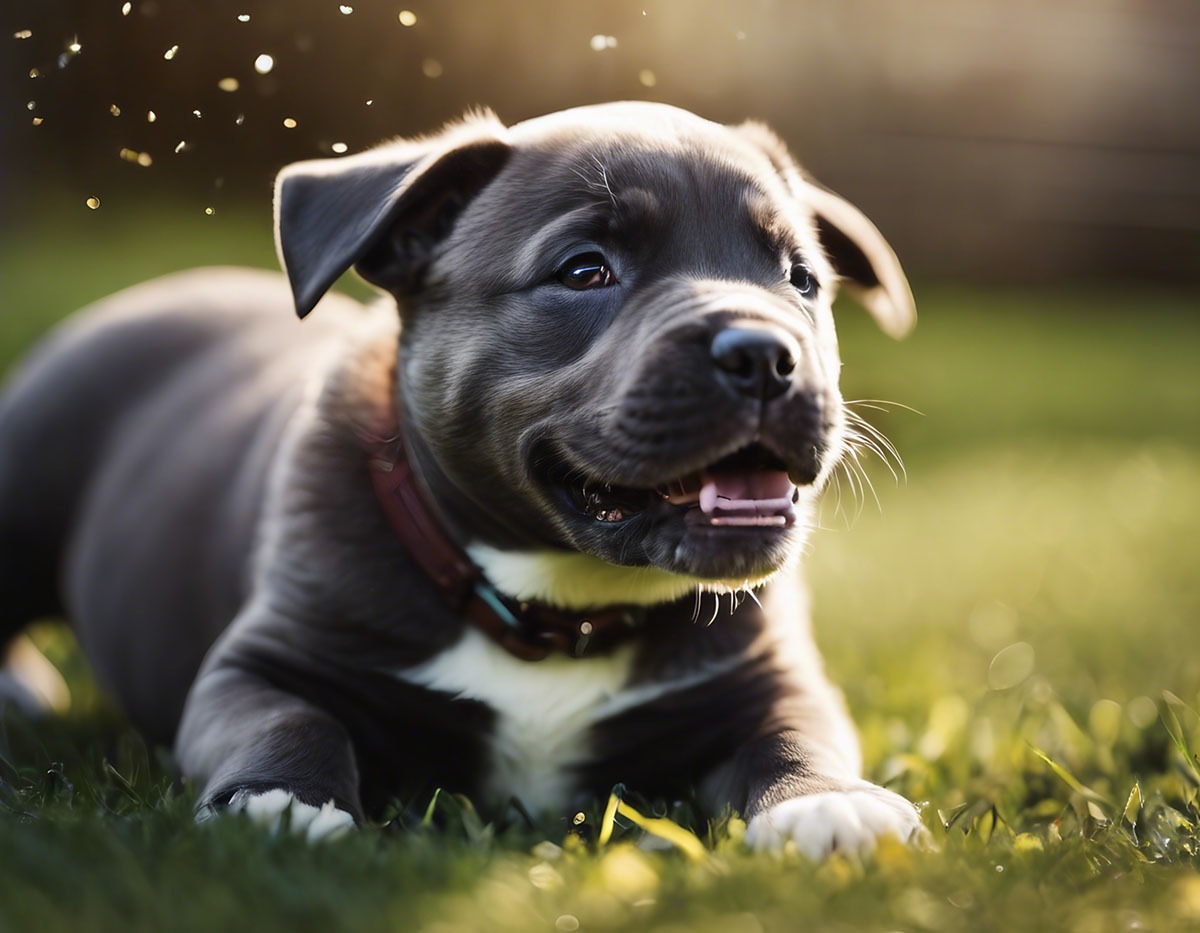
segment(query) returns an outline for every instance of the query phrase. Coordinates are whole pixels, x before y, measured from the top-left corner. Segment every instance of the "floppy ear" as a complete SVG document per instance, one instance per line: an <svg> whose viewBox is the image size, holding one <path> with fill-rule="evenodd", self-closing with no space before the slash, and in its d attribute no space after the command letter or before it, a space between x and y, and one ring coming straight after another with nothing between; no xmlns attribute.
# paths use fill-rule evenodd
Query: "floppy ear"
<svg viewBox="0 0 1200 933"><path fill-rule="evenodd" d="M813 209L820 241L830 261L842 279L843 286L854 299L869 311L881 329L891 337L899 339L907 335L916 323L915 303L907 279L893 250L873 223L855 207L835 193L806 180L804 184L806 199Z"/></svg>
<svg viewBox="0 0 1200 933"><path fill-rule="evenodd" d="M504 127L495 119L480 118L452 127L431 139L393 143L348 157L307 161L285 167L276 178L275 221L277 252L290 281L298 316L307 315L337 278L353 265L361 276L398 296L416 290L438 243L449 233L463 208L500 172L511 150L503 138Z"/></svg>
<svg viewBox="0 0 1200 933"><path fill-rule="evenodd" d="M893 250L872 222L849 202L815 182L794 160L783 141L764 124L751 120L734 128L765 155L798 198L812 209L821 245L850 296L867 309L884 332L897 339L904 337L915 325L916 317L914 300L906 277Z"/></svg>

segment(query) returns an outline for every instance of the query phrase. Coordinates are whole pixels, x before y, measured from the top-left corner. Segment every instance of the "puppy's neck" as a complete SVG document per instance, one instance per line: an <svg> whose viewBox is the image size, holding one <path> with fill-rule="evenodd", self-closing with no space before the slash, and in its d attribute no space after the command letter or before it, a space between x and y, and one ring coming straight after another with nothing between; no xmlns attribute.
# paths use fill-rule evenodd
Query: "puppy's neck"
<svg viewBox="0 0 1200 933"><path fill-rule="evenodd" d="M566 610L580 610L615 605L638 605L647 606L671 602L697 591L725 592L754 588L765 582L765 578L736 583L707 581L651 567L630 567L615 565L583 553L546 550L510 551L476 543L467 547L468 555L498 591L517 601L542 603Z"/></svg>

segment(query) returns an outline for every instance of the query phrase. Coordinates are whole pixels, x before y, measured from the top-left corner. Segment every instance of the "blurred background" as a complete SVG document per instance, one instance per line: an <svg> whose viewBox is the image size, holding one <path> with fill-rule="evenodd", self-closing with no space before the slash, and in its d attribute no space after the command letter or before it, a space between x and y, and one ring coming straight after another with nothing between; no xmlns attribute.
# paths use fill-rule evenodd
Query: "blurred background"
<svg viewBox="0 0 1200 933"><path fill-rule="evenodd" d="M1200 577L1194 564L1200 520L1200 11L1197 0L639 0L288 0L3 0L0 24L0 373L62 315L115 289L170 269L219 262L274 266L269 204L274 171L289 161L357 150L392 136L429 131L471 107L490 106L508 123L571 105L631 97L671 102L718 121L765 120L817 176L860 206L889 237L913 279L921 321L909 341L893 345L851 306L839 311L847 396L899 404L859 406L897 442L908 470L867 463L875 493L846 477L832 493L810 566L823 642L867 734L870 761L921 743L928 708L941 709L937 736L917 751L927 761L954 743L941 732L969 726L964 705L996 701L996 730L1006 729L1015 707L1045 709L1058 696L1081 723L1101 701L1126 712L1125 729L1150 729L1162 690L1200 701Z"/></svg>
<svg viewBox="0 0 1200 933"><path fill-rule="evenodd" d="M426 131L474 106L492 106L507 123L580 103L632 97L666 101L721 121L761 118L775 127L819 178L865 207L919 278L1036 283L1090 280L1200 282L1200 7L1192 0L966 0L740 0L613 0L593 4L564 0L334 0L173 2L164 0L6 0L0 13L2 196L5 226L86 224L97 233L137 212L212 211L211 218L266 205L274 170L293 159L357 150L391 136Z"/></svg>

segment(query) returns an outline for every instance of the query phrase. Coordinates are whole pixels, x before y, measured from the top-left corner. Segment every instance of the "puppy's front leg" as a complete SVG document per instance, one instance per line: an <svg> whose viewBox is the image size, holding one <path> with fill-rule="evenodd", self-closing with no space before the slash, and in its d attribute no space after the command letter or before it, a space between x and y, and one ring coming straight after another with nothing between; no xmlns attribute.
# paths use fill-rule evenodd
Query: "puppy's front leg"
<svg viewBox="0 0 1200 933"><path fill-rule="evenodd" d="M905 842L917 840L925 833L914 805L891 791L857 777L854 769L847 769L842 756L807 737L804 732L791 730L763 736L745 744L731 761L720 767L707 784L709 790L718 790L723 798L742 802L741 810L748 820L746 843L756 850L779 851L790 841L799 852L816 861L834 852L862 853L872 850L881 836L894 836Z"/></svg>
<svg viewBox="0 0 1200 933"><path fill-rule="evenodd" d="M879 837L894 836L906 842L919 840L926 834L915 807L902 796L862 779L860 744L841 693L828 681L810 630L807 597L797 575L774 580L757 603L745 600L734 617L738 625L748 630L760 629L767 634L767 650L719 688L725 706L743 712L742 737L729 757L708 774L700 789L713 805L729 804L748 820L746 842L756 850L778 851L791 842L797 851L815 860L837 851L862 853L874 848Z"/></svg>
<svg viewBox="0 0 1200 933"><path fill-rule="evenodd" d="M313 840L339 834L363 820L358 787L358 771L350 737L340 723L312 703L275 687L256 674L217 662L202 673L189 695L176 743L176 757L184 775L205 785L198 804L198 818L204 819L221 809L243 810L259 822L277 826L287 812L290 829Z"/></svg>

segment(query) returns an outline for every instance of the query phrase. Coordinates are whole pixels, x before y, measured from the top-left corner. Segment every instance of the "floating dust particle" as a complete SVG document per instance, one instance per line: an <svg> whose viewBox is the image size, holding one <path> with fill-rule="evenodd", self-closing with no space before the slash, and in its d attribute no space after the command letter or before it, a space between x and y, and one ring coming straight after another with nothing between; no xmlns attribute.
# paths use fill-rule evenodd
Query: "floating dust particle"
<svg viewBox="0 0 1200 933"><path fill-rule="evenodd" d="M344 15L349 15L353 13L353 6L342 4L344 5L339 5L339 11Z"/></svg>
<svg viewBox="0 0 1200 933"><path fill-rule="evenodd" d="M182 152L186 149L188 144L185 140L180 140L174 148L174 153L178 154Z"/></svg>
<svg viewBox="0 0 1200 933"><path fill-rule="evenodd" d="M987 678L988 685L992 690L999 691L1010 689L1025 681L1034 672L1036 663L1035 650L1028 642L1017 642L1007 646L995 654L988 667Z"/></svg>
<svg viewBox="0 0 1200 933"><path fill-rule="evenodd" d="M153 159L149 153L139 151L126 148L121 148L119 155L124 160L136 164L142 167L148 167L152 165Z"/></svg>
<svg viewBox="0 0 1200 933"><path fill-rule="evenodd" d="M598 52L617 47L618 41L615 36L598 34L591 37L590 42L590 46L592 50Z"/></svg>
<svg viewBox="0 0 1200 933"><path fill-rule="evenodd" d="M735 34L735 38L739 41L744 41L747 37L747 33L743 31L739 31Z"/></svg>
<svg viewBox="0 0 1200 933"><path fill-rule="evenodd" d="M368 99L365 101L365 105L369 107L369 106L373 106L374 100L372 99Z"/></svg>
<svg viewBox="0 0 1200 933"><path fill-rule="evenodd" d="M254 62L254 69L259 74L265 75L273 70L275 63L274 58L268 54L264 53L257 56Z"/></svg>
<svg viewBox="0 0 1200 933"><path fill-rule="evenodd" d="M109 110L110 114L115 117L119 117L121 114L121 108L115 103L110 105Z"/></svg>
<svg viewBox="0 0 1200 933"><path fill-rule="evenodd" d="M249 22L251 18L249 14L240 14L236 17L238 21L244 23Z"/></svg>
<svg viewBox="0 0 1200 933"><path fill-rule="evenodd" d="M93 196L86 199L85 203L88 208L92 210L96 210L101 206L101 202L99 198Z"/></svg>
<svg viewBox="0 0 1200 933"><path fill-rule="evenodd" d="M215 209L210 206L209 207L205 207L204 212L207 216L213 216L215 213Z"/></svg>
<svg viewBox="0 0 1200 933"><path fill-rule="evenodd" d="M147 122L153 123L158 119L156 114L153 110L147 111Z"/></svg>
<svg viewBox="0 0 1200 933"><path fill-rule="evenodd" d="M284 127L290 129L294 128L298 125L296 120L292 118L288 117L282 121Z"/></svg>
<svg viewBox="0 0 1200 933"><path fill-rule="evenodd" d="M237 78L231 77L226 77L219 80L217 85L219 89L225 92L236 92L239 88L240 84Z"/></svg>
<svg viewBox="0 0 1200 933"><path fill-rule="evenodd" d="M191 112L195 118L200 119L202 118L202 112L198 109L196 109Z"/></svg>
<svg viewBox="0 0 1200 933"><path fill-rule="evenodd" d="M30 79L35 79L41 76L41 71L36 67L30 69L28 75Z"/></svg>
<svg viewBox="0 0 1200 933"><path fill-rule="evenodd" d="M547 862L543 861L529 869L528 876L530 883L539 890L552 892L560 889L565 885L565 881L560 873Z"/></svg>
<svg viewBox="0 0 1200 933"><path fill-rule="evenodd" d="M238 114L235 119L235 124L239 126L243 125L245 118L245 114Z"/></svg>
<svg viewBox="0 0 1200 933"><path fill-rule="evenodd" d="M71 42L67 45L66 50L58 55L56 62L57 68L61 70L69 66L74 58L81 52L82 46L77 38L73 38Z"/></svg>
<svg viewBox="0 0 1200 933"><path fill-rule="evenodd" d="M121 8L121 12L123 16L128 16L132 9L132 5L131 2L125 2Z"/></svg>
<svg viewBox="0 0 1200 933"><path fill-rule="evenodd" d="M657 76L652 70L644 69L639 72L638 77L639 81L644 87L651 88L657 85Z"/></svg>
<svg viewBox="0 0 1200 933"><path fill-rule="evenodd" d="M424 76L431 79L435 79L441 77L444 72L443 66L436 59L428 58L422 62L421 70Z"/></svg>
<svg viewBox="0 0 1200 933"><path fill-rule="evenodd" d="M1126 709L1126 713L1133 724L1138 728L1144 730L1155 724L1158 719L1158 708L1154 700L1146 696L1139 696L1129 702Z"/></svg>
<svg viewBox="0 0 1200 933"><path fill-rule="evenodd" d="M586 815L582 812L577 812L574 816L572 820L573 825L579 826L586 821Z"/></svg>
<svg viewBox="0 0 1200 933"><path fill-rule="evenodd" d="M15 39L22 40L31 38L33 34L31 30L27 29L23 29L14 33L13 36Z"/></svg>
<svg viewBox="0 0 1200 933"><path fill-rule="evenodd" d="M27 110L32 111L36 109L36 101L31 100L26 103Z"/></svg>
<svg viewBox="0 0 1200 933"><path fill-rule="evenodd" d="M411 27L415 25L417 21L416 14L409 10L402 10L398 15L398 20L403 27Z"/></svg>
<svg viewBox="0 0 1200 933"><path fill-rule="evenodd" d="M40 126L44 121L42 117L34 117L32 120L32 126Z"/></svg>
<svg viewBox="0 0 1200 933"><path fill-rule="evenodd" d="M163 58L168 61L174 60L179 50L179 45L174 45L164 52Z"/></svg>
<svg viewBox="0 0 1200 933"><path fill-rule="evenodd" d="M331 146L331 151L338 154L342 154L348 152L348 145L343 142L334 142Z"/></svg>

